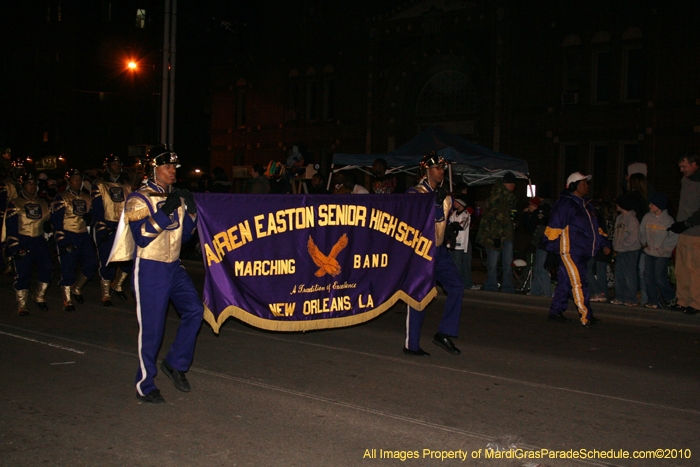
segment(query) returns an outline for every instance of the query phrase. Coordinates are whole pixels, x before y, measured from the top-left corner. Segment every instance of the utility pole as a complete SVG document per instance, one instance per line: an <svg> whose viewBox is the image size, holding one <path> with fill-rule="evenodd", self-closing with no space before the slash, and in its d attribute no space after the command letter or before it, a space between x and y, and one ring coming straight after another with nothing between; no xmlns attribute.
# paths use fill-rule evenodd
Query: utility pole
<svg viewBox="0 0 700 467"><path fill-rule="evenodd" d="M162 74L161 107L161 119L160 142L167 145L171 150L174 140L174 117L175 95L175 72L176 50L176 30L177 8L177 0L165 0L164 12L163 47Z"/></svg>

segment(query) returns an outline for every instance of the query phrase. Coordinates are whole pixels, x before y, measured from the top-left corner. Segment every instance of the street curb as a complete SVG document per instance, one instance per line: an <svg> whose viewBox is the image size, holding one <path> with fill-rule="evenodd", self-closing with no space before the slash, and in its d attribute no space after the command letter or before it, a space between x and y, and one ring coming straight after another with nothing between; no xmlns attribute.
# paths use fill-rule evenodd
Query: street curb
<svg viewBox="0 0 700 467"><path fill-rule="evenodd" d="M600 302L594 302L590 304L596 317L615 322L622 321L642 325L654 325L690 331L700 331L700 315L691 316L664 310L654 310L641 307L629 307ZM499 292L476 291L464 289L463 306L475 305L488 306L540 315L544 319L549 310L552 298L532 296L521 294L507 294ZM186 269L204 273L204 264L198 260L181 260ZM576 311L571 300L567 313L571 319L576 317ZM447 295L438 286L438 295L442 300Z"/></svg>
<svg viewBox="0 0 700 467"><path fill-rule="evenodd" d="M630 307L600 302L592 302L591 307L596 317L612 321L624 321L636 324L647 325L651 324L685 330L700 331L700 315L686 315L665 310L654 310L641 307ZM474 304L502 307L514 311L520 311L544 316L548 313L552 298L532 296L521 294L508 294L495 292L464 290L463 305ZM576 309L571 300L567 313L571 319L577 317ZM445 294L440 290L440 296Z"/></svg>

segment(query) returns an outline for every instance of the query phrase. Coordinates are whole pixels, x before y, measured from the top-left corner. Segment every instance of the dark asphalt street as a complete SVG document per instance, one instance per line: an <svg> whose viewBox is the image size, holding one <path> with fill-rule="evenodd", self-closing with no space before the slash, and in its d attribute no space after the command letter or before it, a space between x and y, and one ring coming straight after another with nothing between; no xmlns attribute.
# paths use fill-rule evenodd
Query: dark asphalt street
<svg viewBox="0 0 700 467"><path fill-rule="evenodd" d="M30 317L16 316L11 276L0 277L0 299L5 303L0 314L0 403L0 466L294 466L457 465L507 467L616 465L621 466L700 466L700 317L599 304L594 309L603 322L593 328L547 322L548 300L534 297L466 291L460 335L455 341L463 355L454 357L431 343L444 299L442 295L429 307L421 345L433 356L421 359L402 355L405 305L399 304L371 322L349 328L303 333L265 332L229 319L217 337L205 323L200 331L194 363L188 375L194 390L180 394L162 374L155 379L168 403L163 406L142 405L135 399L136 345L137 327L132 296L110 308L102 307L95 281L85 286L86 302L71 313L63 312L55 277L48 294L50 311L43 312L30 302ZM533 456L546 450L594 457L587 459L486 459L486 445L514 443L520 456ZM175 312L170 310L161 356L165 355L179 322ZM186 263L196 285L204 283L201 264ZM618 455L627 450L630 459L603 459L600 455ZM439 459L440 455L466 455L466 459ZM633 459L634 451L645 451L646 459ZM648 458L660 454L675 458ZM400 456L418 456L401 461Z"/></svg>

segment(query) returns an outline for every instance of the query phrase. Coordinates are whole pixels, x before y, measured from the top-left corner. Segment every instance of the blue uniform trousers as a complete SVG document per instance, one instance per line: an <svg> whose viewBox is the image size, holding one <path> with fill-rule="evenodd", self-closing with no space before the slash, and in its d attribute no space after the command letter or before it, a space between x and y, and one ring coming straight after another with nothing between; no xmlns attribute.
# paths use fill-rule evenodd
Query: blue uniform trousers
<svg viewBox="0 0 700 467"><path fill-rule="evenodd" d="M14 290L24 290L29 289L32 273L33 264L37 266L37 281L45 283L50 283L53 269L53 265L48 244L44 236L34 238L30 238L28 241L20 243L20 248L29 251L22 259L15 259L15 270L16 274L14 284Z"/></svg>
<svg viewBox="0 0 700 467"><path fill-rule="evenodd" d="M115 263L111 262L107 264L115 238L113 231L111 234L95 239L97 247L99 259L99 275L104 280L113 280L116 275L117 267L121 268L125 272L130 272L131 267L129 263Z"/></svg>
<svg viewBox="0 0 700 467"><path fill-rule="evenodd" d="M72 252L61 254L62 249L58 247L61 270L61 277L60 286L72 286L76 280L76 271L77 263L80 262L83 275L89 279L94 275L97 270L98 265L97 258L93 241L91 237L88 233L79 233L65 232L65 240L66 244L72 244L75 248Z"/></svg>
<svg viewBox="0 0 700 467"><path fill-rule="evenodd" d="M435 272L436 280L440 283L447 294L443 315L437 332L454 337L458 337L459 325L464 287L458 270L445 246L438 246L435 252ZM421 330L425 316L425 311L418 311L408 306L405 348L412 350L418 350Z"/></svg>
<svg viewBox="0 0 700 467"><path fill-rule="evenodd" d="M562 314L568 307L568 299L572 297L580 315L581 322L585 325L592 316L592 312L590 308L587 274L587 266L590 256L576 256L568 254L560 254L560 260L558 272L558 280L550 308L550 314Z"/></svg>
<svg viewBox="0 0 700 467"><path fill-rule="evenodd" d="M134 259L133 288L137 304L137 315L140 329L138 337L139 368L136 375L136 389L140 395L146 395L156 388L154 381L157 371L156 363L164 332L165 319L169 301L172 301L181 318L176 337L165 358L171 367L182 372L187 371L192 363L196 339L203 317L203 305L190 277L181 265L180 260L168 263L138 258Z"/></svg>

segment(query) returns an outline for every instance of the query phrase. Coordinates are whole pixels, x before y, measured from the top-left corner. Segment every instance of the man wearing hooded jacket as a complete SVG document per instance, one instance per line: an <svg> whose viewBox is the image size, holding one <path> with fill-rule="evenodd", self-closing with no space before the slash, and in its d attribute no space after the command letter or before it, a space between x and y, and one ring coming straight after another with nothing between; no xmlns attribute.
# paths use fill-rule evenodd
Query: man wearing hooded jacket
<svg viewBox="0 0 700 467"><path fill-rule="evenodd" d="M601 250L607 255L610 254L610 242L598 225L594 209L588 197L588 181L593 177L574 172L567 179L567 188L563 191L553 207L549 223L545 231L544 243L547 250L556 253L560 258L557 286L553 296L548 319L555 322L565 323L571 320L563 315L568 306L568 299L572 296L580 316L580 321L583 326L591 326L599 320L594 317L590 308L587 275L587 262Z"/></svg>

